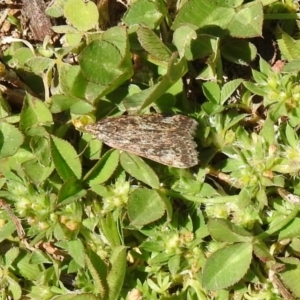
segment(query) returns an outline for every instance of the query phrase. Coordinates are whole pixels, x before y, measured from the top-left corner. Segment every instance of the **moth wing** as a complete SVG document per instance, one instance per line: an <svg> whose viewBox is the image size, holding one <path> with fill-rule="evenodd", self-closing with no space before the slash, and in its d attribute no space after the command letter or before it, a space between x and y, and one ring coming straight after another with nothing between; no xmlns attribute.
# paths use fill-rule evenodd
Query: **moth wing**
<svg viewBox="0 0 300 300"><path fill-rule="evenodd" d="M111 132L116 130L116 128L126 131L130 132L149 131L185 131L193 134L198 124L194 119L182 115L168 116L161 114L147 114L149 115L135 116L132 115L126 116L111 117L101 120L90 127L97 126L99 130L107 132Z"/></svg>
<svg viewBox="0 0 300 300"><path fill-rule="evenodd" d="M163 164L180 168L186 168L194 166L198 164L198 154L196 150L197 146L191 135L182 134L179 132L170 136L165 134L164 132L157 132L154 134L149 134L142 139L135 137L127 137L125 140L124 136L119 140L114 137L114 139L103 139L104 143L111 147L129 152Z"/></svg>
<svg viewBox="0 0 300 300"><path fill-rule="evenodd" d="M192 138L197 126L197 122L193 119L181 115L169 116L165 116L161 114L151 114L140 116L123 116L104 119L93 125L88 125L84 128L106 144L111 147L129 152L152 160L163 164L180 168L187 168L198 164L198 154L196 150L196 144Z"/></svg>

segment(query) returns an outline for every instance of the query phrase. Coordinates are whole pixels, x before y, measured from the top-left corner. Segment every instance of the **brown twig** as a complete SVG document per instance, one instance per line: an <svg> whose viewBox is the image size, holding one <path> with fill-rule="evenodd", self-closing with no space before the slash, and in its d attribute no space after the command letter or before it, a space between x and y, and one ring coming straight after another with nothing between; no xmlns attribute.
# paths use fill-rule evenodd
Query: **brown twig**
<svg viewBox="0 0 300 300"><path fill-rule="evenodd" d="M277 188L277 191L280 196L285 200L289 202L294 204L298 204L299 206L300 202L300 197L294 194L293 194L282 188Z"/></svg>
<svg viewBox="0 0 300 300"><path fill-rule="evenodd" d="M20 240L23 240L25 237L25 232L19 219L15 216L10 207L4 200L0 199L0 206L7 212L14 224L16 228L18 236L19 236Z"/></svg>
<svg viewBox="0 0 300 300"><path fill-rule="evenodd" d="M46 14L45 12L46 6L43 0L22 0L23 4L23 9L22 14L27 18L29 22L29 26L33 34L34 39L38 41L43 41L46 35L51 36L53 33L52 29L52 25L50 19Z"/></svg>

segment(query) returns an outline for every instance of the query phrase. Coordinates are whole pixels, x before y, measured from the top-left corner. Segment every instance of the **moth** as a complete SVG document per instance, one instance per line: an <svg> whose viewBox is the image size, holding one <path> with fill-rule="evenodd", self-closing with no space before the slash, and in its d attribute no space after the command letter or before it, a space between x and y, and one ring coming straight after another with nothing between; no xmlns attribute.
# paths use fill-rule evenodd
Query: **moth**
<svg viewBox="0 0 300 300"><path fill-rule="evenodd" d="M155 161L162 164L179 168L188 168L198 164L198 154L196 150L197 145L193 139L198 123L194 119L181 115L168 116L161 114L147 114L138 116L134 115L128 115L106 118L94 124L85 126L84 129L109 146L118 149Z"/></svg>

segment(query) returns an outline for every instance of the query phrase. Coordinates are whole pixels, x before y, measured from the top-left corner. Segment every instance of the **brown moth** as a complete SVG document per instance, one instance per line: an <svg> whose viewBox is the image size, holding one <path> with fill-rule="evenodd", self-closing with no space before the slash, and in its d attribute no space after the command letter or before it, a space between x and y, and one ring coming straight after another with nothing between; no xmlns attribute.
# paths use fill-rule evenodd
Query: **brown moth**
<svg viewBox="0 0 300 300"><path fill-rule="evenodd" d="M84 129L112 148L118 149L144 157L162 164L179 168L188 168L198 164L198 154L196 150L196 144L193 139L196 128L198 124L194 119L181 115L168 116L160 114L137 115L128 115L106 118L92 125L86 125Z"/></svg>

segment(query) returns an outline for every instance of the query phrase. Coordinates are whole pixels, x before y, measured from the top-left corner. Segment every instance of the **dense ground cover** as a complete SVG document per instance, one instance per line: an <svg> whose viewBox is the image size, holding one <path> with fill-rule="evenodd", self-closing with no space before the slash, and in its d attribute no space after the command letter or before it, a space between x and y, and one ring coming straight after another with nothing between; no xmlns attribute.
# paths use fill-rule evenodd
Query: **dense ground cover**
<svg viewBox="0 0 300 300"><path fill-rule="evenodd" d="M2 299L219 299L294 299L300 297L299 270L300 239L299 196L300 148L299 144L300 98L299 71L300 67L299 2L274 0L254 1L232 0L149 1L139 0L130 2L116 1L54 0L44 8L42 1L1 2L0 123L0 205L2 209L0 213L0 282ZM84 126L109 117L140 116L142 126L121 122L113 129L104 122L100 129L108 128L109 146L130 137L131 144L120 150L109 147L91 135ZM167 142L174 151L181 148L179 136L192 145L192 131L184 125L198 123L195 135L199 164L187 157L182 164L168 163L166 151L157 151ZM153 148L159 156L144 155L139 151L126 151L144 144ZM163 125L160 114L173 116L170 128L161 135L157 133ZM142 116L147 114L157 114L155 119ZM147 125L152 128L147 135Z"/></svg>

